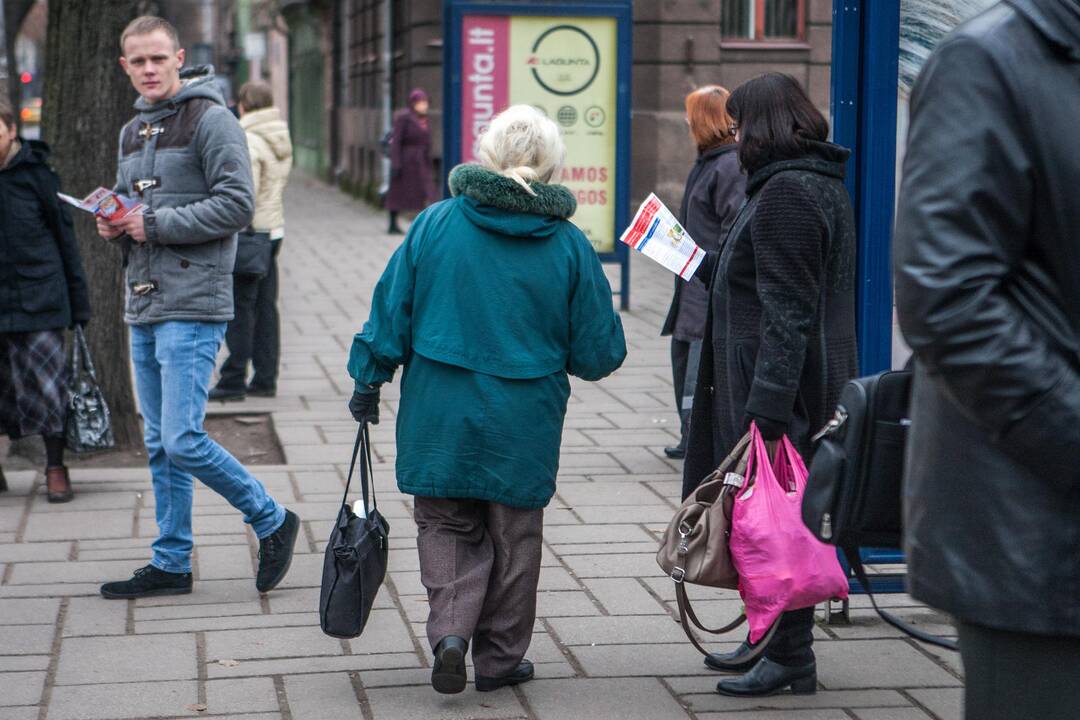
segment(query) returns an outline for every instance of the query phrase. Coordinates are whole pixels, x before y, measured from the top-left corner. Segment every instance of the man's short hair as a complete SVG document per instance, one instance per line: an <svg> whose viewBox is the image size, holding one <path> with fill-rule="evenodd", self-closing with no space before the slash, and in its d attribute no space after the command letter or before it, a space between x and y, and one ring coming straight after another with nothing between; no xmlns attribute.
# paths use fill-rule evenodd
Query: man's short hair
<svg viewBox="0 0 1080 720"><path fill-rule="evenodd" d="M8 98L0 96L0 121L9 129L16 125L16 113Z"/></svg>
<svg viewBox="0 0 1080 720"><path fill-rule="evenodd" d="M250 81L241 86L238 92L238 103L248 112L264 109L273 106L273 93L271 88L267 83L260 81Z"/></svg>
<svg viewBox="0 0 1080 720"><path fill-rule="evenodd" d="M129 23L121 34L120 43L122 55L125 51L125 43L128 38L135 35L146 35L159 30L164 31L171 40L176 51L180 49L179 35L175 27L169 22L163 18L150 15L145 15L136 18Z"/></svg>

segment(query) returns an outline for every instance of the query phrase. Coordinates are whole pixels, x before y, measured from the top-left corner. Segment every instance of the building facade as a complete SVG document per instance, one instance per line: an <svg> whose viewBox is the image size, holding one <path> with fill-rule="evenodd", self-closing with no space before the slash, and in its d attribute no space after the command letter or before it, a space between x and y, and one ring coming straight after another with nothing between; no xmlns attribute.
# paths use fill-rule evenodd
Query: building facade
<svg viewBox="0 0 1080 720"><path fill-rule="evenodd" d="M441 174L441 126L443 54L442 0L296 0L282 4L289 30L291 118L297 146L313 149L298 158L298 163L358 195L375 200L386 176L380 141L388 127L389 111L402 107L411 88L424 88L431 97L434 156ZM683 101L687 93L704 84L718 84L731 88L764 71L777 70L797 77L823 112L829 109L832 14L832 0L635 0L633 45L632 202L638 202L652 190L669 203L677 203L695 153L687 134Z"/></svg>

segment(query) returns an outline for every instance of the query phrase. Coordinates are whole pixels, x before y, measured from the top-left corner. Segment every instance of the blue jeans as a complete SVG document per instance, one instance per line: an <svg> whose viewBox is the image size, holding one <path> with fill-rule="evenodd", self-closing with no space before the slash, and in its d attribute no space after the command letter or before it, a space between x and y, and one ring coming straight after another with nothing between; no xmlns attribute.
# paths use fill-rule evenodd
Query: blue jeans
<svg viewBox="0 0 1080 720"><path fill-rule="evenodd" d="M191 572L193 475L221 495L242 513L260 539L271 534L284 523L285 511L267 492L264 486L233 456L210 438L203 428L209 385L218 352L226 330L226 323L168 321L154 324L130 326L131 344L137 392L144 420L144 439L153 480L159 536L153 544L152 565L166 572L184 573Z"/></svg>

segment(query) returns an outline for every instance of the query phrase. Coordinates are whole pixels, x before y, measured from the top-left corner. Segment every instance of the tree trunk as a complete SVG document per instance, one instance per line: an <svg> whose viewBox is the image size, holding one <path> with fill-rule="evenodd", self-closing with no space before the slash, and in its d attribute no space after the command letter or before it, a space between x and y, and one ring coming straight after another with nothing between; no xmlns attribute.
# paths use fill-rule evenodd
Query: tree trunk
<svg viewBox="0 0 1080 720"><path fill-rule="evenodd" d="M49 160L61 178L66 192L81 197L98 186L112 187L115 181L118 138L122 125L134 115L132 104L136 97L128 79L119 66L119 37L126 24L145 10L147 3L136 0L49 0L49 7L43 111L43 136L53 149ZM93 315L86 332L99 380L110 408L117 446L126 449L140 445L141 433L133 392L127 329L123 321L124 299L124 275L120 248L98 237L93 220L87 213L73 211L75 225L89 286Z"/></svg>

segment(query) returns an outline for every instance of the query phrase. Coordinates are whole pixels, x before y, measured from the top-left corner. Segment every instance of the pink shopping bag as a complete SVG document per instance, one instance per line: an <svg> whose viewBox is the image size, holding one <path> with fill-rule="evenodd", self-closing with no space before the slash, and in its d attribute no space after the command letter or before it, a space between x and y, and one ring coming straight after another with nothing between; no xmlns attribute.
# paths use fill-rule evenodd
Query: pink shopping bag
<svg viewBox="0 0 1080 720"><path fill-rule="evenodd" d="M750 627L750 642L754 643L761 639L783 611L809 607L832 598L847 598L848 582L838 560L835 548L819 542L806 527L801 518L801 506L808 473L804 462L787 437L783 438L778 447L775 460L770 462L765 444L756 425L751 424L752 450L746 477L753 478L753 484L737 497L734 504L729 545L734 565L740 576L739 588Z"/></svg>

